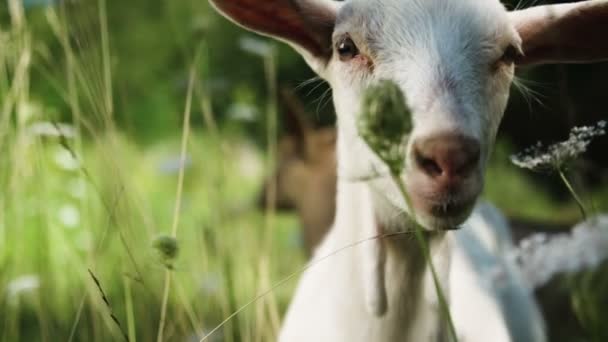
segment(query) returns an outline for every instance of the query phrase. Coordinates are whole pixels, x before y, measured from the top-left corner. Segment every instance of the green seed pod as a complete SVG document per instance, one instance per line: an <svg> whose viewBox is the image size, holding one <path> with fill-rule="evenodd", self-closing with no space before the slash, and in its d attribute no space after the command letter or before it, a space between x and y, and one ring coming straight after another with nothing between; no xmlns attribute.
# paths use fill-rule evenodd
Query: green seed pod
<svg viewBox="0 0 608 342"><path fill-rule="evenodd" d="M152 246L156 249L163 261L163 262L168 263L172 262L178 256L179 252L179 246L176 238L170 236L164 235L160 235L154 239Z"/></svg>
<svg viewBox="0 0 608 342"><path fill-rule="evenodd" d="M385 80L368 88L364 95L362 112L357 121L359 134L370 147L388 166L392 173L398 173L403 169L405 160L405 139L412 129L411 113L403 94L398 86L392 81Z"/></svg>

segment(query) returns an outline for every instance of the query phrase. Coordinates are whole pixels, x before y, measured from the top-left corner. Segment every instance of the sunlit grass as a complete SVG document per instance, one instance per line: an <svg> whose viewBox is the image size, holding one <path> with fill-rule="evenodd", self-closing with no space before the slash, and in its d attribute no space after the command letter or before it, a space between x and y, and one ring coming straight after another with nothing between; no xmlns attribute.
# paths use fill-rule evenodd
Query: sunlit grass
<svg viewBox="0 0 608 342"><path fill-rule="evenodd" d="M107 336L114 329L107 319L97 291L87 275L87 268L94 271L113 303L113 309L126 325L123 281L129 281L140 341L153 338L144 331L157 323L165 268L152 247L153 238L171 228L177 174L172 168L178 159L177 142L160 144L144 151L117 137L120 152L114 154L114 162L121 165L120 169L108 165L103 155L108 146L103 144L85 145L83 152L89 157L82 165L99 184L90 184L56 141L48 140L31 146L30 171L19 173L19 186L2 208L4 232L2 259L2 293L19 304L4 303L3 317L27 317L21 310L39 312L44 316L24 323L38 325L52 317L54 336L66 336L79 304L80 296L86 294L90 313L85 309L78 330L82 338L96 334ZM275 226L273 250L268 250L263 240L265 217L254 207L259 179L248 173L256 167L256 150L234 136L229 149L235 159L218 156L213 142L199 133L191 139L190 165L185 172L179 240L180 254L172 271L175 281L168 308L167 334L184 334L210 328L238 307L303 262L297 244L296 225L292 217L280 217ZM265 327L256 324L255 309L234 320L240 337ZM10 290L25 275L34 275L41 287L32 289ZM290 285L274 294L283 309L289 297ZM212 161L223 157L229 174L221 174ZM22 330L4 321L3 332ZM269 279L260 279L262 266L267 269ZM268 259L269 265L261 265L261 255ZM87 326L95 323L97 331L90 331ZM18 340L15 335L7 335L6 340ZM104 243L96 249L106 233ZM222 183L222 188L217 187L218 178Z"/></svg>
<svg viewBox="0 0 608 342"><path fill-rule="evenodd" d="M161 312L166 313L162 340L175 340L191 336L200 338L224 318L301 263L293 217L279 217L272 221L272 246L262 236L268 236L267 218L256 209L257 192L264 170L261 152L244 138L240 131L215 127L193 131L190 137L176 133L174 139L140 148L114 128L110 57L104 2L98 2L100 48L84 51L85 59L79 58L66 38L69 29L62 17L50 9L47 17L64 49L66 80L53 80L71 109L75 136L57 134L54 113L30 96L28 83L33 49L19 3L11 2L15 7L15 23L8 34L14 50L3 56L2 119L2 173L0 279L2 340L74 340L106 341L123 337L108 311L113 311L121 327L127 327L129 339L147 341L155 338ZM225 341L267 340L276 334L279 316L288 301L291 285L286 285L263 300L264 306L247 310L226 325L219 333ZM178 223L180 254L172 270L167 270L152 248L152 241L160 234L176 230ZM50 123L50 134L32 133L31 126L40 122ZM183 190L177 193L182 205L175 206L179 171L183 170ZM172 290L163 290L165 274L172 274ZM88 44L93 44L94 33L87 31L79 36ZM160 306L166 293L166 308ZM109 303L102 302L102 291Z"/></svg>

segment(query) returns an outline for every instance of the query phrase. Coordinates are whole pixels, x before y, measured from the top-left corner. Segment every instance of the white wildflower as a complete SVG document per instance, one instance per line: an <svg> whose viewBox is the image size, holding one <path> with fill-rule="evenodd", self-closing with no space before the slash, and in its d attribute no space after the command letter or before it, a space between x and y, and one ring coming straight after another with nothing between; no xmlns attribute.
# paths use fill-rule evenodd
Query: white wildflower
<svg viewBox="0 0 608 342"><path fill-rule="evenodd" d="M222 286L222 279L220 275L213 272L208 273L201 279L200 286L203 293L208 296L213 296L217 294L221 290Z"/></svg>
<svg viewBox="0 0 608 342"><path fill-rule="evenodd" d="M164 174L177 174L183 169L187 169L192 166L193 162L191 156L183 156L185 157L179 156L172 156L167 159L162 161L159 166L159 171Z"/></svg>
<svg viewBox="0 0 608 342"><path fill-rule="evenodd" d="M30 125L29 130L31 134L36 136L57 137L74 138L76 135L76 130L73 125L63 123L59 123L55 124L50 122L37 122Z"/></svg>
<svg viewBox="0 0 608 342"><path fill-rule="evenodd" d="M71 204L65 204L59 208L58 215L59 220L63 225L64 227L69 228L76 228L80 223L80 212L77 207Z"/></svg>
<svg viewBox="0 0 608 342"><path fill-rule="evenodd" d="M11 280L8 284L7 289L7 295L8 299L13 303L11 304L16 304L18 300L20 294L28 293L37 290L40 286L40 281L37 275L29 274L31 275L23 275Z"/></svg>
<svg viewBox="0 0 608 342"><path fill-rule="evenodd" d="M228 114L230 118L238 121L249 122L253 122L258 119L259 114L257 108L251 105L243 103L237 103L230 106L228 110Z"/></svg>
<svg viewBox="0 0 608 342"><path fill-rule="evenodd" d="M54 160L57 165L62 169L68 171L74 171L79 169L80 163L71 152L62 147L58 147L54 155Z"/></svg>
<svg viewBox="0 0 608 342"><path fill-rule="evenodd" d="M263 58L268 57L272 55L274 50L273 45L266 40L261 39L248 36L244 36L239 39L239 47L243 50L250 53L257 55Z"/></svg>
<svg viewBox="0 0 608 342"><path fill-rule="evenodd" d="M571 131L567 140L553 144L545 148L541 142L526 149L521 153L511 156L511 161L516 165L520 167L538 171L539 170L552 170L561 169L564 165L573 160L586 151L593 138L606 134L606 121L602 120L593 126L574 127Z"/></svg>
<svg viewBox="0 0 608 342"><path fill-rule="evenodd" d="M548 282L556 275L562 273L572 273L595 268L608 258L608 216L604 215L583 222L574 227L571 233L560 233L549 237L545 234L536 234L520 242L519 247L512 255L519 267L524 278L532 288L537 288Z"/></svg>

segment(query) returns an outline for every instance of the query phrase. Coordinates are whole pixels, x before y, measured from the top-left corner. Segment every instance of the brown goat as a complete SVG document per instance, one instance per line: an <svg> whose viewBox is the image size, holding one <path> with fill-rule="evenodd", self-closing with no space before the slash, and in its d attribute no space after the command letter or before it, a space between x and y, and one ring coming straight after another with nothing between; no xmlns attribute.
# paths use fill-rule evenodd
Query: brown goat
<svg viewBox="0 0 608 342"><path fill-rule="evenodd" d="M332 225L335 212L336 180L336 157L335 153L336 133L334 127L316 128L308 118L303 105L291 91L283 89L281 93L282 102L285 108L284 125L288 133L280 138L278 145L277 169L273 175L276 186L276 201L278 209L296 210L300 221L304 246L309 256L314 249L321 241ZM266 182L260 203L265 203L269 182Z"/></svg>

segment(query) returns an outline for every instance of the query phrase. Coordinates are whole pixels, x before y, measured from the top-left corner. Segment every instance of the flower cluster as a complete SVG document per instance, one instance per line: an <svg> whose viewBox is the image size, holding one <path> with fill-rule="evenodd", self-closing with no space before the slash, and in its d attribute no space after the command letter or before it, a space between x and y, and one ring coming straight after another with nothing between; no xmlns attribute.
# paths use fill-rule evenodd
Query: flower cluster
<svg viewBox="0 0 608 342"><path fill-rule="evenodd" d="M412 127L411 114L404 97L399 87L394 82L388 81L381 81L376 85L369 87L365 93L363 101L363 108L357 122L359 134L362 138L369 146L388 166L392 173L399 173L403 168L405 161L405 138L411 131Z"/></svg>
<svg viewBox="0 0 608 342"><path fill-rule="evenodd" d="M519 267L524 278L532 288L537 288L550 281L555 275L563 273L573 273L595 268L608 258L608 216L602 215L580 223L569 233L563 233L550 236L543 233L535 234L521 241L519 247L512 252L511 256Z"/></svg>
<svg viewBox="0 0 608 342"><path fill-rule="evenodd" d="M511 156L511 161L517 166L533 170L559 170L566 164L585 152L592 139L606 133L606 121L602 120L593 126L574 127L571 131L568 140L551 145L545 148L540 142L526 149L521 153Z"/></svg>

